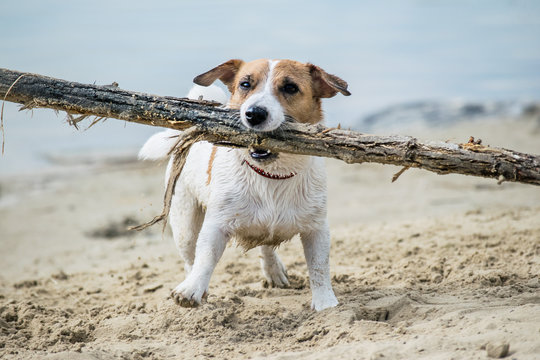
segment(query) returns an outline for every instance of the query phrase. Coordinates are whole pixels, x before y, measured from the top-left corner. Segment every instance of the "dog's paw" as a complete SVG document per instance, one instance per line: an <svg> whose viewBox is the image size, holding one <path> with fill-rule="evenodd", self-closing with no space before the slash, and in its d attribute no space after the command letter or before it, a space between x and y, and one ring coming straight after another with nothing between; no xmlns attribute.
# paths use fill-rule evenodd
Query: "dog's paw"
<svg viewBox="0 0 540 360"><path fill-rule="evenodd" d="M325 294L320 294L317 296L313 295L311 306L312 309L316 311L320 311L329 308L337 306L339 303L337 299L332 291L329 292Z"/></svg>
<svg viewBox="0 0 540 360"><path fill-rule="evenodd" d="M274 287L285 288L290 286L290 281L289 283L287 272L285 267L276 255L275 261L262 261L262 271L265 278L264 287Z"/></svg>
<svg viewBox="0 0 540 360"><path fill-rule="evenodd" d="M199 306L202 302L207 297L207 293L206 289L199 286L193 286L185 281L180 284L171 292L171 296L175 302L179 305L183 307L192 308Z"/></svg>

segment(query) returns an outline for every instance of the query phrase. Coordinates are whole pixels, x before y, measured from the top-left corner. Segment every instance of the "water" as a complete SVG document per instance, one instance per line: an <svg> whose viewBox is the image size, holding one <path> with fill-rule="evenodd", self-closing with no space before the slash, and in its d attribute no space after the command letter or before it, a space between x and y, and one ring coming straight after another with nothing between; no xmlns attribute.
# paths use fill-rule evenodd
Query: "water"
<svg viewBox="0 0 540 360"><path fill-rule="evenodd" d="M388 106L411 101L458 99L479 101L536 100L540 98L540 2L534 1L366 1L205 1L195 2L173 1L22 1L0 1L0 66L86 83L109 84L116 80L123 89L182 97L189 89L193 77L230 58L287 58L312 62L348 81L352 97L339 96L325 101L327 123L354 127L360 117ZM50 158L63 154L116 153L120 151L132 153L157 129L111 119L84 132L70 127L50 109L18 113L16 105L7 103L5 107L6 153L0 160L0 175L41 170L51 166Z"/></svg>

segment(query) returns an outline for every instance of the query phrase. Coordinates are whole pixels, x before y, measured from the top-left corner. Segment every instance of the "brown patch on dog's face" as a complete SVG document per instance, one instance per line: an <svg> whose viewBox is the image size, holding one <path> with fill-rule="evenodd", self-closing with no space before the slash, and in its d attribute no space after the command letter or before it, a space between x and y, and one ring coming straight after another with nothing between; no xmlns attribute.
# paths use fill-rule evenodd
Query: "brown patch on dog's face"
<svg viewBox="0 0 540 360"><path fill-rule="evenodd" d="M260 91L264 88L268 75L270 69L268 60L264 59L259 59L243 64L243 65L236 74L233 85L229 88L231 92L231 97L229 103L229 108L235 109L239 109L249 96Z"/></svg>
<svg viewBox="0 0 540 360"><path fill-rule="evenodd" d="M290 60L281 60L277 64L274 69L272 82L274 94L284 109L284 113L290 116L299 122L315 124L322 120L322 111L320 98L315 94L312 79L308 65L298 62Z"/></svg>

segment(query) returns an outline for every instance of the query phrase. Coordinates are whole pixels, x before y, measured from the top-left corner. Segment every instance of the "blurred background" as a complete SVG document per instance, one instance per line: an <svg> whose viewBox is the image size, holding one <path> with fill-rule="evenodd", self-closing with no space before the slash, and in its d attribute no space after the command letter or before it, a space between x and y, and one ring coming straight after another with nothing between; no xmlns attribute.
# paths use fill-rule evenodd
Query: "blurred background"
<svg viewBox="0 0 540 360"><path fill-rule="evenodd" d="M486 344L510 344L512 358L538 358L540 266L540 190L533 186L451 174L443 176L412 168L391 184L398 167L328 161L328 215L332 236L332 280L342 306L318 316L308 312L310 295L300 241L294 240L278 249L295 289L266 289L260 284L258 251L227 250L213 275L208 306L199 311L180 310L167 296L184 277L183 265L167 230L163 235L159 224L139 233L125 228L148 221L162 212L164 164L136 161L137 152L148 137L161 129L110 119L84 131L67 125L64 114L42 109L19 112L16 104L4 103L5 153L0 159L0 359L217 358L293 358L292 353L271 355L277 351L302 351L301 358L381 358L486 358ZM194 77L231 58L287 58L315 64L347 81L352 97L337 96L324 102L327 123L381 135L396 133L431 140L466 142L471 135L482 138L482 143L540 155L540 0L385 0L311 1L51 0L0 0L0 67L79 82L105 85L117 82L122 89L168 96L186 96Z"/></svg>
<svg viewBox="0 0 540 360"><path fill-rule="evenodd" d="M346 80L353 95L348 97L337 96L324 102L328 126L341 124L361 131L383 133L396 132L413 135L417 126L439 126L445 122L474 117L496 117L517 114L527 110L540 96L540 2L499 0L455 1L293 1L111 1L95 0L90 2L25 0L0 2L0 67L50 76L84 83L109 84L116 80L123 89L162 95L184 96L191 86L193 77L228 59L287 58L314 63ZM148 136L159 129L111 119L86 131L77 131L65 123L64 115L46 109L19 113L17 105L6 102L4 112L7 151L0 160L0 174L7 175L40 171L69 162L71 157L91 159L106 155L133 156Z"/></svg>

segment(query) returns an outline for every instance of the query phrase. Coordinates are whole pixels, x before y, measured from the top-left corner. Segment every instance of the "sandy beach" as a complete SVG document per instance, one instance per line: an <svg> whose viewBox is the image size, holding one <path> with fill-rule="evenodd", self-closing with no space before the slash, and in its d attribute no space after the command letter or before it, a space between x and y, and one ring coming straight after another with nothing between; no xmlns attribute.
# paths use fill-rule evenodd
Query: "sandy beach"
<svg viewBox="0 0 540 360"><path fill-rule="evenodd" d="M264 288L257 251L245 252L231 244L214 273L207 303L195 309L180 308L168 297L171 290L184 278L183 266L167 228L162 236L160 224L137 234L124 230L127 226L144 222L161 211L164 164L142 163L128 157L120 161L107 161L85 168L68 167L63 171L0 178L0 359L249 359L485 359L507 343L511 359L539 359L540 349L540 191L536 186L508 183L499 186L492 180L454 175L441 176L411 168L394 183L390 181L399 168L374 164L350 165L328 159L329 215L332 236L331 269L334 288L341 305L318 313L309 310L310 296L306 266L299 240L294 238L277 250L289 271L291 289ZM418 131L411 134L424 139L465 142L470 135L484 139L482 143L540 155L540 128L536 118L511 121L460 123L452 127Z"/></svg>

